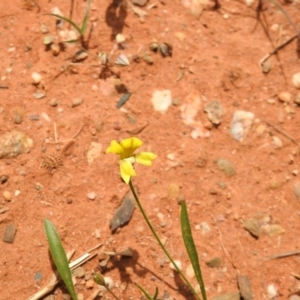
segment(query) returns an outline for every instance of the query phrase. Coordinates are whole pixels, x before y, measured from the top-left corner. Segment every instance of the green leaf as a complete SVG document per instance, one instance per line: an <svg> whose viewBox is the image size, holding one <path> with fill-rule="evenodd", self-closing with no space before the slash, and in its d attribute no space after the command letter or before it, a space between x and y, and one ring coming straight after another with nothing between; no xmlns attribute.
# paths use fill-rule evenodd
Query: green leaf
<svg viewBox="0 0 300 300"><path fill-rule="evenodd" d="M181 201L181 223L182 235L186 249L188 253L189 258L193 267L196 278L200 286L202 296L204 300L207 300L204 283L201 272L197 250L195 246L194 240L192 234L189 219L186 205L185 201Z"/></svg>
<svg viewBox="0 0 300 300"><path fill-rule="evenodd" d="M70 294L73 300L77 300L77 298L74 287L68 261L58 233L57 232L55 227L51 221L47 219L44 219L44 227L46 234L51 255L57 269Z"/></svg>
<svg viewBox="0 0 300 300"><path fill-rule="evenodd" d="M81 36L83 35L82 30L75 22L70 19L60 15L49 13L51 14L45 14L48 15L53 16L57 18L65 21L72 25L80 35Z"/></svg>
<svg viewBox="0 0 300 300"><path fill-rule="evenodd" d="M156 300L158 293L158 289L156 286L156 291L154 297L152 297L147 293L145 289L140 286L139 284L135 283L134 283L140 290L148 300Z"/></svg>
<svg viewBox="0 0 300 300"><path fill-rule="evenodd" d="M84 35L86 31L87 27L87 24L89 12L90 8L91 0L88 0L86 8L86 10L82 25L81 30L82 35Z"/></svg>

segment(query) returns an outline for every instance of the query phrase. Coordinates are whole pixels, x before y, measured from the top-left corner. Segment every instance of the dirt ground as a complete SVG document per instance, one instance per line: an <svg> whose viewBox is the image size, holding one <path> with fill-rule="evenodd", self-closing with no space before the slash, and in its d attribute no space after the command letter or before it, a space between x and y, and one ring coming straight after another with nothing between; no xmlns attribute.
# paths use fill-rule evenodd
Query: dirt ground
<svg viewBox="0 0 300 300"><path fill-rule="evenodd" d="M271 56L261 69L259 61L282 43L295 35L295 31L281 11L269 1L263 1L259 11L257 1L248 7L244 1L224 0L217 9L209 2L202 13L188 1L151 0L141 9L148 14L143 18L134 13L131 4L92 0L86 37L90 34L86 60L76 62L74 56L81 47L80 43L68 44L56 54L43 44L44 36L53 35L59 41L60 32L69 26L65 23L59 28L54 17L47 15L56 6L69 17L72 1L21 1L0 1L0 136L15 130L22 132L33 141L30 151L11 158L3 155L0 161L0 232L1 236L0 257L0 299L27 299L48 284L53 272L43 225L43 218L49 219L56 225L66 251L75 249L75 259L101 242L102 247L97 250L120 251L130 247L134 254L132 259L115 259L109 263L105 275L111 277L115 284L114 292L121 299L140 299L141 295L134 282L138 283L152 294L158 286L161 298L165 290L174 299L193 299L172 270L137 209L127 225L112 233L109 226L114 213L129 189L120 179L117 156L104 154L111 141L136 136L144 142L142 151L152 151L158 155L152 167L136 166L137 177L132 179L148 215L174 258L181 261L184 272L190 267L181 237L178 199L186 199L207 292L209 298L238 290L237 275L248 276L255 299L286 299L300 292L299 238L300 190L299 167L300 125L300 108L296 103L298 90L293 86L292 76L300 71L296 39ZM248 133L242 140L236 140L229 131L235 111L245 111L255 114ZM216 100L222 105L224 114L219 125L213 125L204 111L205 104ZM156 90L171 96L172 103L164 113L155 110L150 98ZM96 288L86 277L77 279L76 291L89 300ZM277 2L287 11L294 23L298 25L300 4L296 0ZM74 2L73 20L79 23L83 18L86 2L78 0ZM154 41L170 44L165 57L150 50L148 45ZM217 167L217 159L226 159L234 165L235 174L229 176ZM17 230L13 243L3 242L5 229L13 223ZM99 259L95 257L82 266L90 274L99 270ZM259 219L257 238L245 228L245 222ZM131 63L127 67L113 64L119 54L125 54ZM64 299L66 291L61 283L52 293L55 300ZM102 65L98 53L113 53L109 66ZM88 162L87 156L92 145L98 146L98 155ZM205 263L216 257L221 258L221 264L214 269ZM119 108L115 107L121 97L129 91L132 96ZM182 119L190 107L196 119L189 122ZM117 33L122 33L127 40L118 46L115 39ZM35 85L32 76L34 71L42 76ZM296 251L281 258L271 256ZM196 287L196 279L191 277L192 284ZM106 294L104 299L114 299Z"/></svg>

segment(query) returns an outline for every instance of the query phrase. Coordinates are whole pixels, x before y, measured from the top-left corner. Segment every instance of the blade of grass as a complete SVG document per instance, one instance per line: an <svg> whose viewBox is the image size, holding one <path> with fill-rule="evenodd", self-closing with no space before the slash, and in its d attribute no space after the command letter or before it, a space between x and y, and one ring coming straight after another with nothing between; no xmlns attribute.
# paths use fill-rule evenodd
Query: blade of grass
<svg viewBox="0 0 300 300"><path fill-rule="evenodd" d="M193 267L195 275L200 287L203 300L207 300L204 283L201 272L197 250L195 246L194 240L192 234L189 219L186 205L185 201L181 201L181 225L182 235L186 249L188 253L189 258Z"/></svg>
<svg viewBox="0 0 300 300"><path fill-rule="evenodd" d="M60 15L54 14L50 13L52 14L45 14L48 15L53 16L57 18L65 21L72 25L80 35L81 36L83 35L82 30L75 22L70 19Z"/></svg>
<svg viewBox="0 0 300 300"><path fill-rule="evenodd" d="M87 27L87 24L89 12L90 8L91 0L88 0L86 8L86 10L82 25L81 30L82 35L84 35L86 31Z"/></svg>
<svg viewBox="0 0 300 300"><path fill-rule="evenodd" d="M47 219L44 219L44 227L46 234L48 242L51 255L57 269L70 294L73 300L77 300L77 298L74 287L68 261L58 233L57 232L55 227L51 221Z"/></svg>
<svg viewBox="0 0 300 300"><path fill-rule="evenodd" d="M144 288L142 288L139 284L135 283L134 283L140 290L148 300L156 300L158 293L158 289L156 286L156 291L154 297L152 297L146 292Z"/></svg>

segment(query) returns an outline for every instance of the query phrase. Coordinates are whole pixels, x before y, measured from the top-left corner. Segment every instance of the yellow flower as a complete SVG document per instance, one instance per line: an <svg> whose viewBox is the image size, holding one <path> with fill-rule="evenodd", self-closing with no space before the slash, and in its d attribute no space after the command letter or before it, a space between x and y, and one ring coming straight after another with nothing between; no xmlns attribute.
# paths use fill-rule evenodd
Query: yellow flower
<svg viewBox="0 0 300 300"><path fill-rule="evenodd" d="M107 148L106 153L112 153L116 154L120 156L119 165L120 163L120 173L123 180L128 184L131 176L136 176L136 173L132 165L136 162L143 165L150 166L152 165L152 161L158 156L156 154L149 152L141 152L136 154L132 153L138 148L142 146L143 142L137 138L133 137L132 138L124 139L119 143L114 140L110 142L110 146Z"/></svg>

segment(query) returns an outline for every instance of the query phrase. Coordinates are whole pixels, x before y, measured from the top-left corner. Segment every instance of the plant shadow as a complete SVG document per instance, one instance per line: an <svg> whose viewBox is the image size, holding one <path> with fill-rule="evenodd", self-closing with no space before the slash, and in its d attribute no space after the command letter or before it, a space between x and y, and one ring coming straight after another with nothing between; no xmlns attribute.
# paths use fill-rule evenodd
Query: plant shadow
<svg viewBox="0 0 300 300"><path fill-rule="evenodd" d="M165 280L165 279L146 267L142 264L138 262L139 258L139 253L135 250L131 249L133 254L133 257L112 257L110 261L110 267L106 268L105 272L109 272L110 270L117 269L120 274L120 281L126 283L127 285L136 283L131 279L133 273L140 278L144 278L150 274L151 276L150 280L153 281L153 286L155 285L155 281L157 280L164 283L168 288L178 293L186 299L191 299L194 297L184 282L176 271L173 271L175 286L172 285ZM146 291L150 294L154 294L155 290L154 287L152 291ZM159 294L163 293L159 290Z"/></svg>
<svg viewBox="0 0 300 300"><path fill-rule="evenodd" d="M123 28L125 24L125 20L127 16L127 5L125 0L112 0L112 2L108 7L105 14L105 21L108 26L112 28L111 36L111 40L114 40L116 36L118 33L122 33Z"/></svg>

